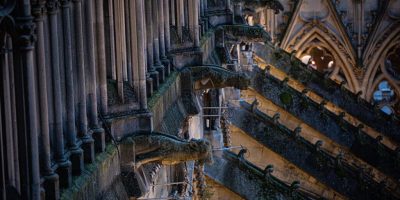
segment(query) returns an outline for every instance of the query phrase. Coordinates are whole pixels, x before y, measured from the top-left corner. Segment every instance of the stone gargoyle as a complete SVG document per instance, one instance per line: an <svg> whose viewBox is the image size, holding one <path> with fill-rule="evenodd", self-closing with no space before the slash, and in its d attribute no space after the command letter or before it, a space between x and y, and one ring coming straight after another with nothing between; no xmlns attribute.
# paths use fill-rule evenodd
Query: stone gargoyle
<svg viewBox="0 0 400 200"><path fill-rule="evenodd" d="M211 66L198 66L188 67L184 69L190 72L189 73L192 79L194 86L194 90L201 89L219 88L230 87L234 87L240 89L247 89L250 83L250 79L245 73L241 72L236 72L217 66L209 65Z"/></svg>
<svg viewBox="0 0 400 200"><path fill-rule="evenodd" d="M246 42L244 43L251 42L263 42L267 44L269 44L271 40L271 37L268 32L265 31L264 28L258 25L254 26L250 26L245 24L238 24L234 25L222 25L217 28L217 31L223 31L226 40L237 43Z"/></svg>
<svg viewBox="0 0 400 200"><path fill-rule="evenodd" d="M126 162L130 159L129 163L137 168L148 163L157 162L166 165L172 165L188 161L198 161L201 163L212 163L212 147L209 141L202 139L192 139L188 141L182 139L171 135L155 132L149 133L142 132L144 133L138 133L126 138L122 141L123 147L122 152L127 150L126 145L130 146L128 151L130 151L135 153L128 152L128 156L122 156L122 160Z"/></svg>

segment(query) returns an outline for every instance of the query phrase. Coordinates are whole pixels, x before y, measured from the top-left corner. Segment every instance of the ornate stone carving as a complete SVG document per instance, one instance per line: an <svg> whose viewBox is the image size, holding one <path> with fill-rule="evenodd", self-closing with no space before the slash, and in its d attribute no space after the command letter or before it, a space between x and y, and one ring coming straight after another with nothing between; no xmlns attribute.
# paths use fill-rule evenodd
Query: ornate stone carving
<svg viewBox="0 0 400 200"><path fill-rule="evenodd" d="M51 1L47 1L46 4L47 9L49 13L49 14L53 14L57 13L60 6L60 2L56 0L49 0Z"/></svg>
<svg viewBox="0 0 400 200"><path fill-rule="evenodd" d="M188 161L196 160L202 163L212 163L212 148L211 144L207 140L199 139L192 139L189 141L184 140L171 135L153 132L154 133L140 133L131 137L128 139L133 141L136 158L132 158L132 161L135 161L136 167L140 167L141 165L153 162L158 162L162 164L169 165L177 164Z"/></svg>
<svg viewBox="0 0 400 200"><path fill-rule="evenodd" d="M239 25L223 25L218 28L219 30L223 30L225 38L231 38L235 41L239 43L244 42L263 42L268 43L272 40L271 39L270 35L260 26Z"/></svg>
<svg viewBox="0 0 400 200"><path fill-rule="evenodd" d="M17 20L17 24L16 29L18 34L19 32L18 42L20 46L19 48L24 50L33 49L33 45L36 39L35 34L35 30L36 26L32 21L33 18L32 17L29 17L25 18L18 18Z"/></svg>
<svg viewBox="0 0 400 200"><path fill-rule="evenodd" d="M228 87L234 87L240 89L246 89L250 83L250 79L245 73L239 72L234 72L221 67L213 66L195 66L193 67L187 67L182 70L190 73L192 80L195 85L195 89L221 88Z"/></svg>

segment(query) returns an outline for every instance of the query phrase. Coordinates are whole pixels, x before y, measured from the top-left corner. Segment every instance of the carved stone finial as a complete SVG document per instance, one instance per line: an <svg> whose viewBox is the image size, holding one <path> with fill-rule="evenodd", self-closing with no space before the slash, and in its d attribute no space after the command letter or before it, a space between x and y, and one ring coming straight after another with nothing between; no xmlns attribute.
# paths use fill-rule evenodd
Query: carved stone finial
<svg viewBox="0 0 400 200"><path fill-rule="evenodd" d="M327 103L327 101L326 100L322 100L319 105L319 109L323 110L325 106Z"/></svg>
<svg viewBox="0 0 400 200"><path fill-rule="evenodd" d="M275 113L272 119L273 123L277 124L280 122L278 121L280 118L280 113L276 113L276 115Z"/></svg>
<svg viewBox="0 0 400 200"><path fill-rule="evenodd" d="M343 120L346 114L345 112L340 112L338 116L339 119L342 120Z"/></svg>
<svg viewBox="0 0 400 200"><path fill-rule="evenodd" d="M298 180L294 181L293 181L290 186L291 190L294 191L298 190L300 187L300 181L296 181Z"/></svg>
<svg viewBox="0 0 400 200"><path fill-rule="evenodd" d="M381 143L383 140L383 136L382 135L378 135L375 139L376 142Z"/></svg>
<svg viewBox="0 0 400 200"><path fill-rule="evenodd" d="M242 158L243 159L245 154L249 151L245 148L244 148L240 150L237 156L239 157L237 158Z"/></svg>
<svg viewBox="0 0 400 200"><path fill-rule="evenodd" d="M302 130L302 127L301 126L297 126L293 131L295 139L296 138L298 138L299 137Z"/></svg>
<svg viewBox="0 0 400 200"><path fill-rule="evenodd" d="M289 81L289 77L285 77L282 81L282 83L281 81L282 85L287 85L288 81Z"/></svg>
<svg viewBox="0 0 400 200"><path fill-rule="evenodd" d="M318 140L315 144L315 149L316 151L320 151L323 144L323 141L322 140Z"/></svg>
<svg viewBox="0 0 400 200"><path fill-rule="evenodd" d="M342 163L344 158L344 156L343 152L338 152L340 153L336 156L335 160L336 158L335 163L336 161L336 166L338 167L342 167Z"/></svg>
<svg viewBox="0 0 400 200"><path fill-rule="evenodd" d="M271 164L270 164L266 166L263 172L264 172L265 179L266 177L267 179L271 177L274 170L274 166Z"/></svg>
<svg viewBox="0 0 400 200"><path fill-rule="evenodd" d="M259 104L258 100L256 99L255 98L251 105L251 112L254 113L255 113L258 108Z"/></svg>

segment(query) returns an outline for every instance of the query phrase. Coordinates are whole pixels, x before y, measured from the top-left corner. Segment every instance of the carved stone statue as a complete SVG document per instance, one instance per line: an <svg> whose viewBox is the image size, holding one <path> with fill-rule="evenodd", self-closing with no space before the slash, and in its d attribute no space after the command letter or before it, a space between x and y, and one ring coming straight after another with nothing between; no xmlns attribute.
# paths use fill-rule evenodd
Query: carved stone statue
<svg viewBox="0 0 400 200"><path fill-rule="evenodd" d="M212 147L209 141L202 139L192 139L189 141L184 140L174 136L160 133L152 133L142 133L132 136L131 138L134 144L134 149L136 156L135 161L132 157L132 159L135 163L135 167L139 167L144 164L152 162L158 162L165 165L172 165L188 161L196 160L202 163L212 163Z"/></svg>

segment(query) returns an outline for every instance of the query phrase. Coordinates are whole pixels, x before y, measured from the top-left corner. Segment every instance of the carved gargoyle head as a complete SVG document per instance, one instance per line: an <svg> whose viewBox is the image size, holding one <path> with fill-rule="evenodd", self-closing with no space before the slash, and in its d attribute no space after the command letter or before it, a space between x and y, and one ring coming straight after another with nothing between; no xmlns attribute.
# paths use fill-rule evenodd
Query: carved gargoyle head
<svg viewBox="0 0 400 200"><path fill-rule="evenodd" d="M248 76L244 73L239 73L235 78L230 80L231 81L233 81L233 86L238 89L244 90L247 89L250 84L250 80L249 76Z"/></svg>
<svg viewBox="0 0 400 200"><path fill-rule="evenodd" d="M203 139L191 139L189 142L190 149L194 152L195 152L197 159L200 164L205 164L203 163L211 164L213 163L212 152L212 147L211 143L207 140Z"/></svg>

